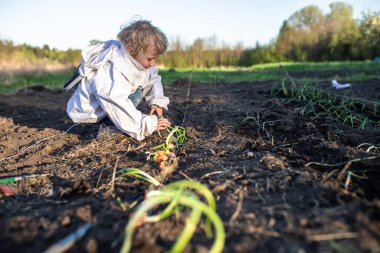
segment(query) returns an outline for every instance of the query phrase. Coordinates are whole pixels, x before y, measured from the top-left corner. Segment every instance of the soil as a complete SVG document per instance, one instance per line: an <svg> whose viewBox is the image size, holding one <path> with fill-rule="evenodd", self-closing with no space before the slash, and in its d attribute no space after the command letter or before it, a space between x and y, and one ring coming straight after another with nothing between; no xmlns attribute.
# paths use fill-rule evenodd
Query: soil
<svg viewBox="0 0 380 253"><path fill-rule="evenodd" d="M224 252L380 252L380 147L380 130L372 128L361 130L328 119L316 121L300 114L297 105L287 103L279 97L267 96L275 82L197 84L182 80L164 88L171 101L167 116L176 125L184 125L188 139L175 151L180 162L177 170L163 180L164 185L180 180L197 180L212 190L217 202L217 211L224 224L226 235ZM161 136L155 134L140 142L122 134L113 134L96 139L99 124L74 125L64 112L70 93L34 87L10 95L0 95L0 176L35 175L18 182L0 185L13 191L10 195L0 194L0 252L41 252L87 223L93 226L85 235L68 248L68 252L119 252L124 238L124 229L135 206L143 201L149 187L148 183L132 177L113 178L113 170L134 166L156 177L161 172L156 163L147 160L147 151L164 141ZM182 230L186 216L184 211L177 217L171 217L161 222L140 225L135 232L132 252L161 252L169 250ZM353 89L335 91L340 94L378 100L380 92L380 81L352 82ZM212 239L207 239L200 224L185 252L206 252L212 244ZM328 83L321 88L332 91Z"/></svg>

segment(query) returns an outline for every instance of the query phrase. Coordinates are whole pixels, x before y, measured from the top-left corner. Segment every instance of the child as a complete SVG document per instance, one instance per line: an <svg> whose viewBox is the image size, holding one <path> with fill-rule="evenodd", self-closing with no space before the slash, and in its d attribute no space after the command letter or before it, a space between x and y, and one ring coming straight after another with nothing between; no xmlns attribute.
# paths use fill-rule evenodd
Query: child
<svg viewBox="0 0 380 253"><path fill-rule="evenodd" d="M161 130L172 125L169 121L161 116L166 109L170 99L164 96L161 78L155 65L155 59L166 51L168 44L166 36L156 27L152 25L150 21L138 20L124 27L117 36L119 40L112 40L85 48L82 52L82 61L76 72L76 77L79 81L75 91L67 104L67 113L72 120L77 123L96 123L108 117L119 130L138 140L142 140L157 130ZM146 102L150 109L148 116L135 108L144 97Z"/></svg>

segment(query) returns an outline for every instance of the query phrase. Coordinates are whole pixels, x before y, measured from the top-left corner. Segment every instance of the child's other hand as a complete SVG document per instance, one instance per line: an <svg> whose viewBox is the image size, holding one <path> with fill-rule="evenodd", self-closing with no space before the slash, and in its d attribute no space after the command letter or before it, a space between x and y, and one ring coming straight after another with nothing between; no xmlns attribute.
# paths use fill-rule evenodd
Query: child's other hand
<svg viewBox="0 0 380 253"><path fill-rule="evenodd" d="M166 129L166 128L171 126L171 122L168 119L164 118L160 118L159 120L158 118L158 124L157 122L156 130L162 130Z"/></svg>
<svg viewBox="0 0 380 253"><path fill-rule="evenodd" d="M153 115L155 113L160 117L162 116L163 112L163 108L161 108L157 106L151 106L150 110L149 115Z"/></svg>

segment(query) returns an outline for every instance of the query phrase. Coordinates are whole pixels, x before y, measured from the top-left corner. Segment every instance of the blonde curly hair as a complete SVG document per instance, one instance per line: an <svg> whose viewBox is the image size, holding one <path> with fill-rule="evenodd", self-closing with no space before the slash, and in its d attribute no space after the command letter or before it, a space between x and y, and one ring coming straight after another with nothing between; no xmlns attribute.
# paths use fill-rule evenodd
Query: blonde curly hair
<svg viewBox="0 0 380 253"><path fill-rule="evenodd" d="M163 54L167 50L168 46L168 41L166 35L158 28L152 25L150 21L146 20L138 20L130 23L123 27L119 33L118 33L117 37L122 43L132 56L134 56L141 52L145 52L148 46L153 42L155 47L157 51L157 56Z"/></svg>

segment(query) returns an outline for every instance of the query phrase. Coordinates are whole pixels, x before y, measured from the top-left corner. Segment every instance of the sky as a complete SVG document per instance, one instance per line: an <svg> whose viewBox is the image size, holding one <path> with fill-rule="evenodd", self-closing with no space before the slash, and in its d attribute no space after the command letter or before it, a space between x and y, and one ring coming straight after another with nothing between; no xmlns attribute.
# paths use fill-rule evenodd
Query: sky
<svg viewBox="0 0 380 253"><path fill-rule="evenodd" d="M253 47L258 41L261 45L268 43L277 36L282 23L298 10L310 5L317 5L326 15L329 11L329 4L338 1L326 0L313 1L309 0L57 0L0 0L0 40L11 40L16 44L27 44L40 47L46 44L53 48L63 50L84 48L92 39L103 41L116 38L121 26L127 23L137 15L144 19L150 20L165 33L170 42L179 37L182 42L190 44L197 38L210 38L215 36L218 40L232 46L238 43L243 43L244 47ZM362 12L370 11L380 11L380 0L343 0L354 8L354 18L358 19L362 17Z"/></svg>

